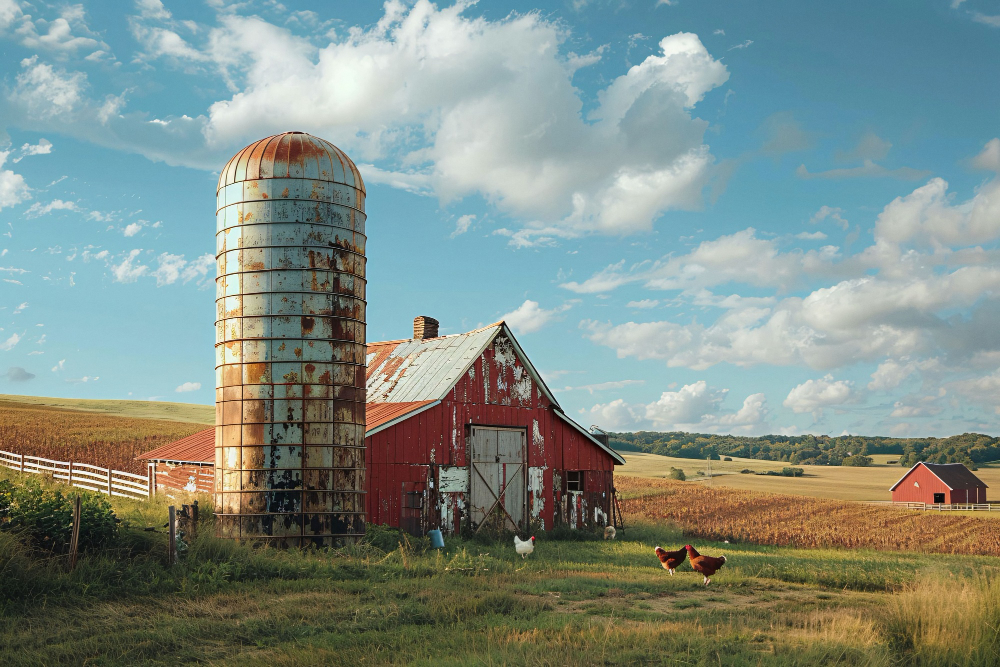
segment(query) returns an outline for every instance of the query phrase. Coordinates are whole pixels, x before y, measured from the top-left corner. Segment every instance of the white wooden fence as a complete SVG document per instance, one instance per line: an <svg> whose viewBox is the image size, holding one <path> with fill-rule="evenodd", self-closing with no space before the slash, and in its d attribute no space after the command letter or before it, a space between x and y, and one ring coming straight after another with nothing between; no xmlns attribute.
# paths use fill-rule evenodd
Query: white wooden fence
<svg viewBox="0 0 1000 667"><path fill-rule="evenodd" d="M0 465L25 473L48 475L54 479L81 488L114 496L133 498L149 498L152 494L150 477L86 464L64 461L59 461L33 456L29 456L0 450Z"/></svg>
<svg viewBox="0 0 1000 667"><path fill-rule="evenodd" d="M937 504L917 502L889 501L865 501L865 504L877 505L894 507L902 509L906 509L928 511L1000 511L1000 504L989 503L965 504Z"/></svg>

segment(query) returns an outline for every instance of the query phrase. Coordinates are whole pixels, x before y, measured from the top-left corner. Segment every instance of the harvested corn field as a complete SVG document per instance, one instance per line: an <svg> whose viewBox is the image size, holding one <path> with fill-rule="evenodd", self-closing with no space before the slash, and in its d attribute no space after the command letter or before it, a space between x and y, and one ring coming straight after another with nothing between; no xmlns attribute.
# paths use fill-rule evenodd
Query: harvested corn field
<svg viewBox="0 0 1000 667"><path fill-rule="evenodd" d="M855 548L880 550L1000 556L1000 523L995 518L913 511L848 502L725 488L709 488L692 483L619 477L616 482L625 515L636 520L676 523L688 536L714 540L805 548Z"/></svg>
<svg viewBox="0 0 1000 667"><path fill-rule="evenodd" d="M89 464L139 474L145 473L146 463L134 458L146 451L189 435L204 428L203 424L175 422L153 419L138 419L3 401L0 405L0 449L14 453Z"/></svg>

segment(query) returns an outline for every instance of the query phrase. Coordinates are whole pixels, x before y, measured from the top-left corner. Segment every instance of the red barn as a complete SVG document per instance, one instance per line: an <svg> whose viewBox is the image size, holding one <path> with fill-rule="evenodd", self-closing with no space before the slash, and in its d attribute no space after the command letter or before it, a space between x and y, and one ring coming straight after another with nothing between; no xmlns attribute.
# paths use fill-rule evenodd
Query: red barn
<svg viewBox="0 0 1000 667"><path fill-rule="evenodd" d="M438 337L436 320L416 318L413 339L369 343L367 362L367 521L398 526L418 535L433 527L455 533L464 523L475 528L493 513L511 529L527 529L533 523L543 530L559 523L574 527L607 525L611 513L614 467L625 459L566 415L503 321L467 333Z"/></svg>
<svg viewBox="0 0 1000 667"><path fill-rule="evenodd" d="M964 465L959 463L945 464L934 464L921 462L912 467L891 489L893 502L914 502L930 504L963 504L986 503L986 492L987 486Z"/></svg>
<svg viewBox="0 0 1000 667"><path fill-rule="evenodd" d="M367 360L366 453L367 521L401 527L419 536L432 527L455 533L465 523L474 529L491 513L511 529L527 530L533 524L543 530L559 524L575 527L608 525L611 514L614 466L626 461L607 444L604 434L592 434L566 415L503 321L462 335L438 336L436 320L416 318L413 339L368 343ZM155 489L169 493L175 490L212 491L215 457L213 427L145 454L155 475Z"/></svg>

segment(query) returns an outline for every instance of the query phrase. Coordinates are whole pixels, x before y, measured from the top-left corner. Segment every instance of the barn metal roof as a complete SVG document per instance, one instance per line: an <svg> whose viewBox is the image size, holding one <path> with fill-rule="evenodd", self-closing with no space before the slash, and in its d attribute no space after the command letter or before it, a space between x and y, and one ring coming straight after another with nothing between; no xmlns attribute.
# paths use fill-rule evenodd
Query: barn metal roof
<svg viewBox="0 0 1000 667"><path fill-rule="evenodd" d="M962 463L942 464L937 464L920 462L915 465L898 481L889 490L894 491L919 465L925 467L951 490L978 488L990 488Z"/></svg>
<svg viewBox="0 0 1000 667"><path fill-rule="evenodd" d="M412 416L438 405L441 401L416 401L412 402L392 403L366 403L366 437L370 436Z"/></svg>
<svg viewBox="0 0 1000 667"><path fill-rule="evenodd" d="M470 332L426 339L411 339L369 343L367 361L367 398L369 402L398 402L443 400L474 362L502 331L512 342L526 369L541 390L557 409L559 404L530 362L504 322L498 322Z"/></svg>
<svg viewBox="0 0 1000 667"><path fill-rule="evenodd" d="M156 448L137 457L142 459L189 463L206 463L215 464L215 427L210 427L179 440Z"/></svg>

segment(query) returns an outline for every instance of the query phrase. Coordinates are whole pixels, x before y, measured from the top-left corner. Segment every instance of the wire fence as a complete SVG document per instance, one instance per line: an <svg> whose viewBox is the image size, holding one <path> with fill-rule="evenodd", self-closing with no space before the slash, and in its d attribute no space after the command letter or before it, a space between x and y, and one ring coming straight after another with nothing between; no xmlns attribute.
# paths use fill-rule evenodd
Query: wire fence
<svg viewBox="0 0 1000 667"><path fill-rule="evenodd" d="M72 486L113 496L143 499L148 499L153 493L150 477L87 464L54 460L41 457L24 455L0 450L0 465L26 474L41 474Z"/></svg>

